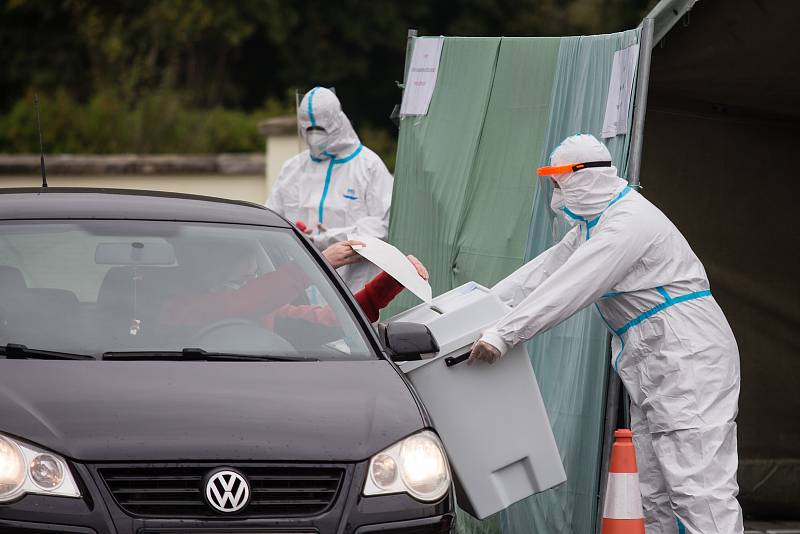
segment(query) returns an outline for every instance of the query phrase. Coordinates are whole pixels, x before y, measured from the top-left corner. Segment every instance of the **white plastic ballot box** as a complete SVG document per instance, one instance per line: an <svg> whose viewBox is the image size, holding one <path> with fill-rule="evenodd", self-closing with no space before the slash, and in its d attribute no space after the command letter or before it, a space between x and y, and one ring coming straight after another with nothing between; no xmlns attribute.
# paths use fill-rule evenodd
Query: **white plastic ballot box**
<svg viewBox="0 0 800 534"><path fill-rule="evenodd" d="M389 322L413 322L427 325L439 343L440 351L431 358L399 364L421 397L445 446L454 475L459 506L476 517L483 519L525 498L563 483L566 477L536 379L525 347L520 344L492 366L481 361L469 367L465 362L473 341L510 310L486 288L471 282L391 318Z"/></svg>

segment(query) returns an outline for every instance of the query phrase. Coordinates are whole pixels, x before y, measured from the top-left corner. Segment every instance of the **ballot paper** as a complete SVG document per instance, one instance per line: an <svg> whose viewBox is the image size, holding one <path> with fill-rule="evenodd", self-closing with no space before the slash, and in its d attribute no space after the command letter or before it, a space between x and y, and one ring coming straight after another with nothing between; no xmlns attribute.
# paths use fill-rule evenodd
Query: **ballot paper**
<svg viewBox="0 0 800 534"><path fill-rule="evenodd" d="M420 38L414 39L414 48L402 98L400 116L419 115L426 115L436 84L443 41L443 38Z"/></svg>
<svg viewBox="0 0 800 534"><path fill-rule="evenodd" d="M395 247L377 238L352 235L348 239L362 241L365 245L353 245L353 249L363 257L389 274L402 285L425 302L430 302L432 298L432 289L427 281L420 277L413 265L402 252Z"/></svg>
<svg viewBox="0 0 800 534"><path fill-rule="evenodd" d="M608 138L627 133L628 129L628 121L634 78L638 62L639 50L639 45L635 44L622 50L617 51L614 55L604 120L601 134L601 138Z"/></svg>

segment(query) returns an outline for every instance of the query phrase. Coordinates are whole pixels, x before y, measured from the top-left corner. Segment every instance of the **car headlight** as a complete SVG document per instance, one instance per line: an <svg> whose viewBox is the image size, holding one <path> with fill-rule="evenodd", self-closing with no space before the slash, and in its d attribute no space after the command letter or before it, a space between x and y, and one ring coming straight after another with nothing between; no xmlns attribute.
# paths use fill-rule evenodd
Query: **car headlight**
<svg viewBox="0 0 800 534"><path fill-rule="evenodd" d="M72 497L80 497L80 493L67 465L62 457L31 445L0 434L0 502L7 502L26 494L39 494Z"/></svg>
<svg viewBox="0 0 800 534"><path fill-rule="evenodd" d="M438 500L446 494L451 484L451 476L447 459L441 442L435 433L426 430L408 437L374 456L370 461L369 472L364 489L365 496L398 493L408 493L417 500L431 502Z"/></svg>

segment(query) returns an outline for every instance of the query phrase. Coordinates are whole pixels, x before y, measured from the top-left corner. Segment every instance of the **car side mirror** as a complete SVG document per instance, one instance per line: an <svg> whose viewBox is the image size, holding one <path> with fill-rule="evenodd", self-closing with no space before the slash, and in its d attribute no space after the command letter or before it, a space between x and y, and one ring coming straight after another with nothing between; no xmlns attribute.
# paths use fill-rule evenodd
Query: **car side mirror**
<svg viewBox="0 0 800 534"><path fill-rule="evenodd" d="M387 323L382 329L385 345L393 361L409 361L421 359L422 354L434 353L439 351L439 345L426 325L416 323L400 322Z"/></svg>

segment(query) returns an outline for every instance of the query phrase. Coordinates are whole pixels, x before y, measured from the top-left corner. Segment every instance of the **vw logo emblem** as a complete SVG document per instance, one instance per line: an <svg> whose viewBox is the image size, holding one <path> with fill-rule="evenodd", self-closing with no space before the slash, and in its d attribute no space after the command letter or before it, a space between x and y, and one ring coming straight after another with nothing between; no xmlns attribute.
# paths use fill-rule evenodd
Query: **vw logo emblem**
<svg viewBox="0 0 800 534"><path fill-rule="evenodd" d="M250 498L250 489L248 481L240 472L227 468L221 468L211 472L206 476L204 493L206 502L216 511L224 513L231 513L239 511L246 506Z"/></svg>

